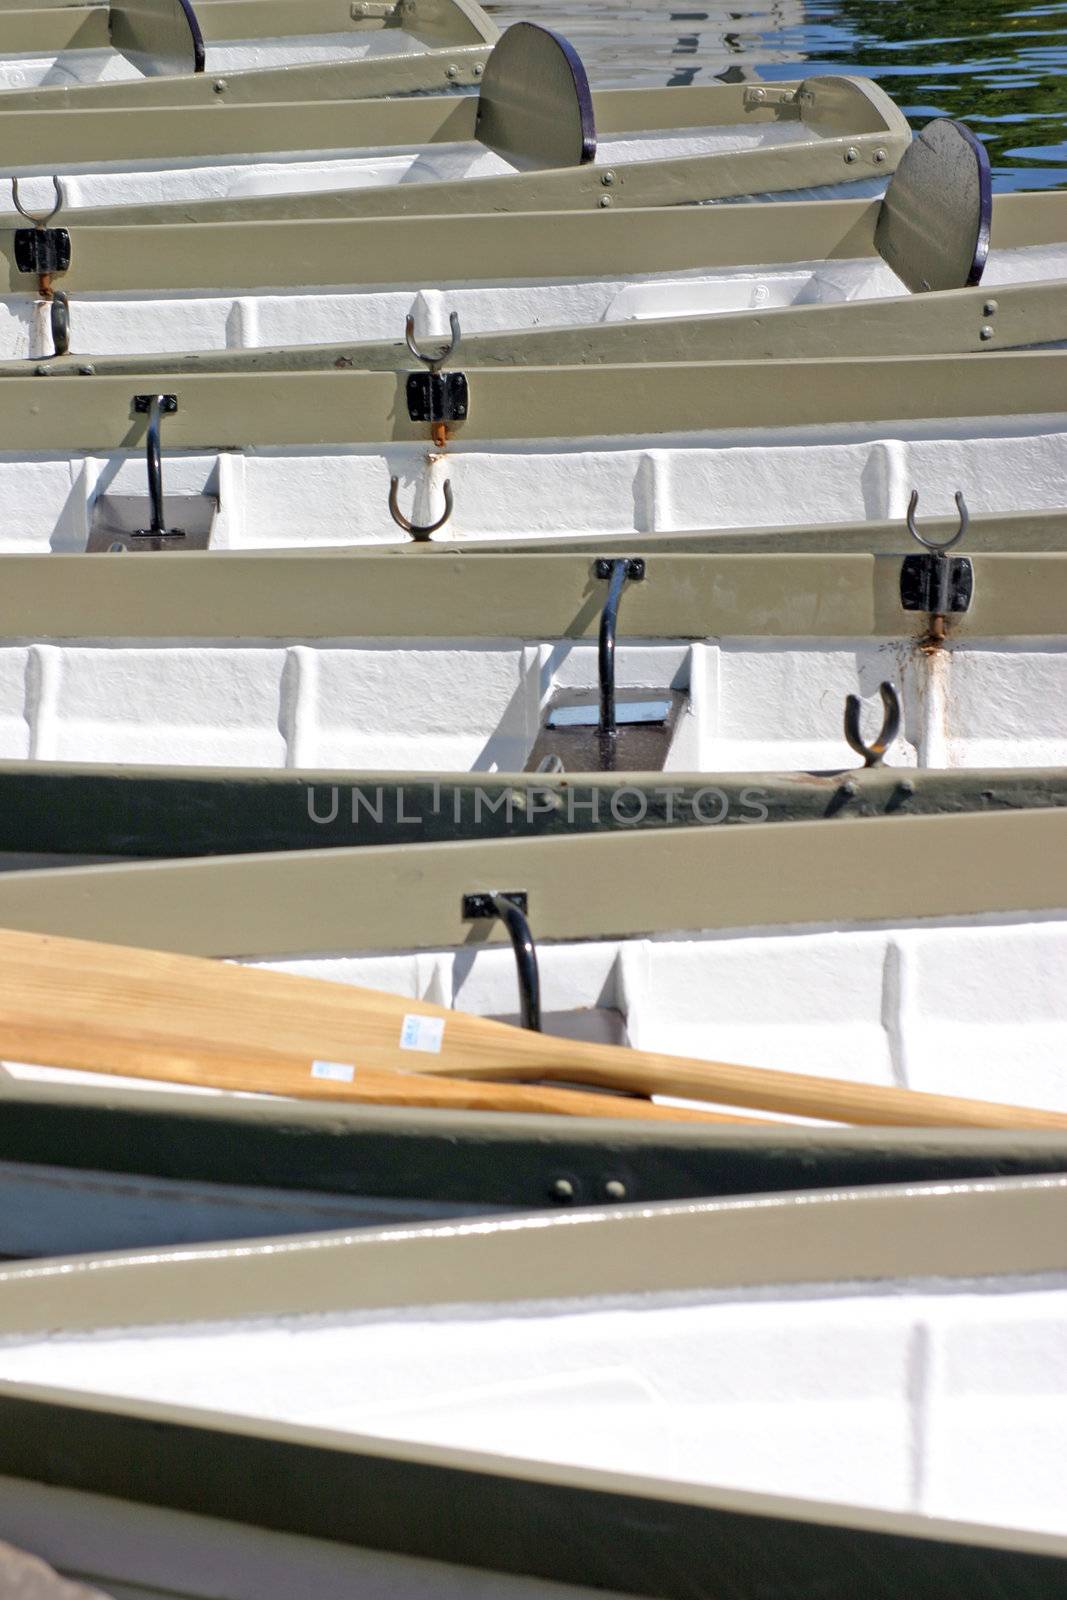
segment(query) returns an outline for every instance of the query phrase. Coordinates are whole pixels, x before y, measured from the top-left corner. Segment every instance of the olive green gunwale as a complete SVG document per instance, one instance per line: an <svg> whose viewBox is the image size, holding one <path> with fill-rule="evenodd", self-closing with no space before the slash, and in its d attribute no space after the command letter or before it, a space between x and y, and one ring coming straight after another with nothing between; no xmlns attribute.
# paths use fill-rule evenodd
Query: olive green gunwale
<svg viewBox="0 0 1067 1600"><path fill-rule="evenodd" d="M529 276L532 262L543 261L549 279L616 277L661 272L875 257L873 238L880 201L771 201L760 205L548 213L494 213L426 218L303 217L297 220L99 224L95 210L67 218L73 253L62 285L70 294L264 289L268 287L360 286L501 281ZM996 195L992 214L995 249L1067 243L1067 193ZM14 228L20 219L9 217L0 232L0 292L35 291L36 279L14 268ZM432 260L425 256L426 228L433 231ZM546 236L551 238L551 257L544 258Z"/></svg>
<svg viewBox="0 0 1067 1600"><path fill-rule="evenodd" d="M835 304L776 307L772 309L481 333L463 337L463 362L477 367L674 362L733 359L788 359L871 354L928 355L1032 348L1067 341L1067 279L1007 286L998 290L994 302L982 288L943 291L934 296L901 296ZM189 373L332 371L340 366L365 370L393 370L406 359L402 340L380 340L361 343L199 352L167 360L172 366ZM89 355L97 375L142 374L159 368L159 355ZM52 372L76 373L86 359L86 353L49 364ZM0 362L0 377L25 376L28 362L24 359Z"/></svg>
<svg viewBox="0 0 1067 1600"><path fill-rule="evenodd" d="M72 260L63 285L72 293L262 287L265 274L277 285L301 286L342 273L348 286L397 284L398 263L411 263L412 284L429 281L421 255L428 225L434 234L433 285L507 279L527 275L549 232L552 240L551 276L559 279L787 263L872 257L880 201L774 201L730 208L684 207L546 213L507 212L425 218L353 218L311 215L256 222L225 218L200 224L136 222L134 207L124 210L125 223L106 222L99 211L88 209L71 218ZM1011 249L1067 242L1067 192L996 195L993 210L993 248ZM14 270L13 232L19 218L9 217L0 233L0 293L35 288L33 277Z"/></svg>
<svg viewBox="0 0 1067 1600"><path fill-rule="evenodd" d="M86 212L98 221L164 222L301 216L309 199L311 215L396 216L491 210L537 211L598 207L606 196L614 207L661 206L733 195L816 186L891 171L910 138L907 121L870 80L819 77L776 87L797 96L793 104L747 102L741 85L665 89L605 90L592 95L598 133L606 134L804 118L813 136L808 140L747 151L618 163L611 168L610 196L605 194L605 168L590 164L489 177L344 190L333 198L281 194L236 201L184 201ZM258 153L344 151L476 140L478 97L446 95L389 100L230 105L171 107L69 110L59 117L42 111L0 111L0 142L8 169L49 173L67 164L162 159L166 161Z"/></svg>
<svg viewBox="0 0 1067 1600"><path fill-rule="evenodd" d="M0 858L6 870L139 859L169 859L282 851L391 845L659 828L872 817L987 813L1067 806L1067 771L1058 768L926 770L886 768L817 773L573 773L568 776L494 773L455 775L419 772L262 770L231 768L115 767L32 761L0 762Z"/></svg>
<svg viewBox="0 0 1067 1600"><path fill-rule="evenodd" d="M507 937L496 922L470 924L461 914L464 894L502 886L527 892L532 931L541 942L640 937L657 933L856 922L872 923L1003 914L1027 917L1067 909L1067 809L1048 808L986 814L860 817L835 828L820 820L731 827L709 826L298 851L16 871L0 874L0 926L208 956L268 957L337 952L470 948Z"/></svg>
<svg viewBox="0 0 1067 1600"><path fill-rule="evenodd" d="M104 552L0 555L0 636L10 639L287 639L572 639L596 637L607 587L594 574L594 552L561 548L527 553L519 540L511 549L486 553L479 545L327 550L166 552L117 558ZM795 534L799 550L755 539L750 547L719 552L718 544L739 542L713 533L680 550L681 535L598 541L596 556L638 551L646 560L645 579L626 586L619 619L623 635L641 638L875 638L919 644L930 630L926 613L903 611L900 598L901 560L912 552L905 531L882 525L869 538L862 526L831 551L805 551L803 530ZM989 638L1061 636L1067 627L1067 557L1060 515L1053 548L967 547L974 570L974 599L967 613L950 618L949 643Z"/></svg>
<svg viewBox="0 0 1067 1600"><path fill-rule="evenodd" d="M1067 1140L1055 1133L946 1129L757 1127L623 1122L479 1112L423 1112L352 1105L203 1096L113 1087L102 1079L91 1085L0 1079L0 1162L156 1179L390 1199L419 1199L503 1209L561 1209L556 1183L566 1176L573 1206L605 1203L607 1184L620 1185L628 1202L693 1199L749 1193L1032 1175L1067 1171Z"/></svg>
<svg viewBox="0 0 1067 1600"><path fill-rule="evenodd" d="M63 1526L60 1548L78 1550L78 1528L110 1527L109 1558L101 1560L99 1538L87 1541L85 1578L99 1582L137 1581L146 1530L137 1513L147 1506L185 1513L186 1537L212 1545L230 1529L260 1528L298 1537L275 1547L291 1571L306 1557L309 1582L329 1567L309 1540L421 1558L467 1569L466 1580L490 1591L494 1572L664 1600L686 1600L728 1592L736 1600L798 1600L815 1586L822 1600L855 1600L858 1582L871 1597L943 1600L946 1594L967 1594L970 1600L1055 1600L1063 1588L1067 1540L1050 1535L568 1467L361 1437L178 1407L24 1385L0 1384L0 1469L9 1528L25 1510L32 1526Z"/></svg>
<svg viewBox="0 0 1067 1600"><path fill-rule="evenodd" d="M293 1238L94 1254L0 1265L0 1336L26 1338L95 1330L454 1305L495 1306L637 1294L718 1293L756 1288L876 1283L927 1278L967 1280L1062 1275L1067 1269L1067 1174L967 1180L951 1184L886 1185L573 1209L548 1218L538 1214L320 1233Z"/></svg>
<svg viewBox="0 0 1067 1600"><path fill-rule="evenodd" d="M1057 350L940 356L893 356L790 360L469 369L469 414L454 427L450 446L509 440L562 440L704 435L719 430L785 429L832 423L854 430L871 423L1027 417L1041 430L1057 427L1067 407L1067 352ZM165 419L164 448L228 449L376 444L388 442L427 443L428 425L410 420L406 398L407 371L186 374L173 372L164 356L151 374L152 388L175 394L178 413ZM0 383L0 437L5 451L109 450L142 448L148 419L133 410L134 395L146 378L89 375L49 377L46 365L33 375ZM455 525L462 528L462 501L457 502Z"/></svg>

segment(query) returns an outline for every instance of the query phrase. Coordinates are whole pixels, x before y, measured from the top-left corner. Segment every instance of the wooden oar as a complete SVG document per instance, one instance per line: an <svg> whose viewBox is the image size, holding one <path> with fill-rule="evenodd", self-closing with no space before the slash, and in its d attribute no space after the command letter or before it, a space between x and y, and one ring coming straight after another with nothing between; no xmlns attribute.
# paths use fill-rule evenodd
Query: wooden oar
<svg viewBox="0 0 1067 1600"><path fill-rule="evenodd" d="M10 1060L218 1089L413 1108L499 1111L652 1120L751 1123L752 1119L696 1109L663 1107L630 1092L603 1094L488 1080L453 1079L324 1058L288 1048L275 1029L271 1046L249 1043L263 1032L239 1009L222 1035L205 1036L214 1009L203 985L219 978L228 992L247 975L274 982L281 976L194 958L165 956L84 942L3 933L0 939L12 964L0 979L0 1052ZM315 991L335 987L316 980L296 980ZM22 1003L16 1002L16 991L25 984ZM103 956L94 966L92 952Z"/></svg>
<svg viewBox="0 0 1067 1600"><path fill-rule="evenodd" d="M261 1089L271 1061L314 1086L315 1061L327 1061L353 1068L352 1086L369 1071L428 1071L454 1078L560 1080L769 1110L828 1120L875 1124L1065 1129L1067 1114L642 1052L540 1034L375 990L176 955L0 930L0 1057L135 1075L151 1062L153 1075L209 1086L211 1071L231 1073L227 1087Z"/></svg>

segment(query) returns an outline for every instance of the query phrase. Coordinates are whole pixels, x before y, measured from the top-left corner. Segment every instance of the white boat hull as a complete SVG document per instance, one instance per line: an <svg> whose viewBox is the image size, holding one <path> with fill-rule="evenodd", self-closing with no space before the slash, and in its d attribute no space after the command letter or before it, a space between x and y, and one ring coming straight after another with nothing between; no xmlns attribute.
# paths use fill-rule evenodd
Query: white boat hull
<svg viewBox="0 0 1067 1600"><path fill-rule="evenodd" d="M400 339L408 315L415 316L416 336L430 347L436 338L448 339L450 314L457 313L464 334L619 323L886 299L907 292L886 263L871 258L737 267L719 270L608 275L602 278L531 278L519 280L397 283L349 289L334 287L244 291L108 293L76 290L71 303L73 349L84 355L161 355L197 350L232 350ZM0 360L49 357L54 353L49 306L30 293L0 297ZM983 283L991 292L1010 284L1063 280L1067 275L1067 243L991 251Z"/></svg>

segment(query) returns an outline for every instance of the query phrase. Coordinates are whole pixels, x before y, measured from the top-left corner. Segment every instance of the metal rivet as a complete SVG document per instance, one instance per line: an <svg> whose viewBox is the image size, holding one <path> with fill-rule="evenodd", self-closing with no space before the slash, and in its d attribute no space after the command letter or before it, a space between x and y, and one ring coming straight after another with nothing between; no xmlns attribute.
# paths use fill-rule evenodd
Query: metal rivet
<svg viewBox="0 0 1067 1600"><path fill-rule="evenodd" d="M481 76L483 72L483 65L479 63L473 67L473 75L477 77Z"/></svg>
<svg viewBox="0 0 1067 1600"><path fill-rule="evenodd" d="M38 365L35 369L35 375L42 376L47 376L49 373L49 367L42 365Z"/></svg>
<svg viewBox="0 0 1067 1600"><path fill-rule="evenodd" d="M749 97L751 103L763 103L766 99L766 91L760 87L751 91Z"/></svg>
<svg viewBox="0 0 1067 1600"><path fill-rule="evenodd" d="M450 79L455 79L459 74L459 69L455 64L447 66L446 71L446 76Z"/></svg>
<svg viewBox="0 0 1067 1600"><path fill-rule="evenodd" d="M845 780L839 787L839 792L844 796L850 798L854 798L858 792L857 786L853 780Z"/></svg>
<svg viewBox="0 0 1067 1600"><path fill-rule="evenodd" d="M221 93L225 92L228 86L227 80L221 78L216 80L213 85L213 89L215 93Z"/></svg>
<svg viewBox="0 0 1067 1600"><path fill-rule="evenodd" d="M859 159L860 152L856 147L852 146L846 150L844 157L845 163L853 163Z"/></svg>
<svg viewBox="0 0 1067 1600"><path fill-rule="evenodd" d="M879 147L874 152L873 159L876 164L880 164L885 162L887 158L887 151L883 148Z"/></svg>
<svg viewBox="0 0 1067 1600"><path fill-rule="evenodd" d="M998 302L995 300L990 300L985 303L983 307L983 315L987 317L994 316L998 309Z"/></svg>
<svg viewBox="0 0 1067 1600"><path fill-rule="evenodd" d="M625 1184L621 1180L615 1179L608 1179L604 1185L604 1194L607 1199L615 1201L625 1200L627 1192Z"/></svg>
<svg viewBox="0 0 1067 1600"><path fill-rule="evenodd" d="M904 779L899 782L898 787L901 794L906 795L914 795L916 786L913 780L908 779Z"/></svg>
<svg viewBox="0 0 1067 1600"><path fill-rule="evenodd" d="M78 371L80 375L95 375L95 368L91 365L87 364L79 366Z"/></svg>
<svg viewBox="0 0 1067 1600"><path fill-rule="evenodd" d="M606 208L611 206L612 202L611 196L604 195L599 198L598 204L600 208Z"/></svg>
<svg viewBox="0 0 1067 1600"><path fill-rule="evenodd" d="M551 1187L551 1196L559 1202L569 1202L574 1200L576 1191L573 1182L569 1179L563 1177L555 1179Z"/></svg>
<svg viewBox="0 0 1067 1600"><path fill-rule="evenodd" d="M994 337L994 330L992 326L988 325L983 325L980 330L980 340L987 341Z"/></svg>
<svg viewBox="0 0 1067 1600"><path fill-rule="evenodd" d="M615 176L613 172L608 171L601 175L601 183L605 186L611 186L615 180Z"/></svg>

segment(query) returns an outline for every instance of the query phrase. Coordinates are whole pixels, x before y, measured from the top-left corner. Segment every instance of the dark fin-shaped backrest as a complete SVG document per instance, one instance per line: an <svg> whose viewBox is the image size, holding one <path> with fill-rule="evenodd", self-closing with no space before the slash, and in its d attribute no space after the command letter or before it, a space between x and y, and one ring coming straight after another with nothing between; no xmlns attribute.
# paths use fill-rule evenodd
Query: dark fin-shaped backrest
<svg viewBox="0 0 1067 1600"><path fill-rule="evenodd" d="M476 129L478 139L497 153L526 167L563 168L592 162L597 148L591 92L584 66L570 43L552 31L523 21L508 28L490 54L483 74Z"/></svg>
<svg viewBox="0 0 1067 1600"><path fill-rule="evenodd" d="M920 292L976 286L980 282L988 254L991 212L991 180L988 156L983 145L965 125L948 118L933 121L916 136L904 154L885 194L874 239L880 255L910 290Z"/></svg>
<svg viewBox="0 0 1067 1600"><path fill-rule="evenodd" d="M191 0L113 0L110 15L111 44L148 76L186 76L204 71L205 59L203 36Z"/></svg>

